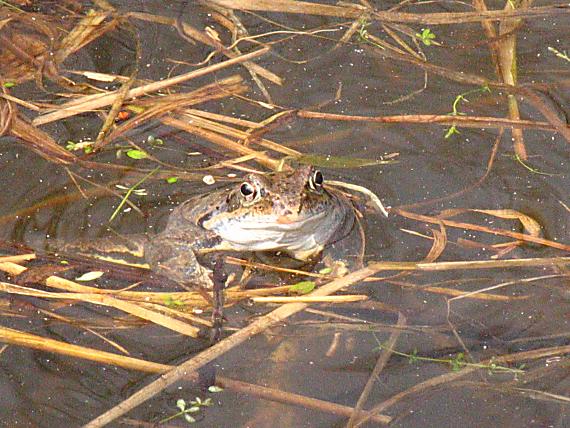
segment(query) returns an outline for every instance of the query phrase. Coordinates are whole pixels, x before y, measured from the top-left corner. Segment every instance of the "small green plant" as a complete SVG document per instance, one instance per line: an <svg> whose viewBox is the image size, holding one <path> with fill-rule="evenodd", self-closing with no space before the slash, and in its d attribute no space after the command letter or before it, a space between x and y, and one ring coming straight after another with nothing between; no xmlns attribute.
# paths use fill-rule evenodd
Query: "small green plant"
<svg viewBox="0 0 570 428"><path fill-rule="evenodd" d="M172 309L177 309L181 308L185 306L184 302L178 299L173 298L171 295L167 295L164 302L165 306Z"/></svg>
<svg viewBox="0 0 570 428"><path fill-rule="evenodd" d="M409 356L409 364L416 364L418 361L418 351L415 347L412 352Z"/></svg>
<svg viewBox="0 0 570 428"><path fill-rule="evenodd" d="M524 372L521 367L515 368L511 368L498 365L492 361L488 364L470 363L466 361L463 353L458 353L452 358L444 359L446 358L435 358L419 356L418 352L415 348L411 354L402 353L393 349L389 349L383 344L379 342L375 335L374 336L379 344L374 350L377 351L381 349L385 349L397 355L408 358L410 364L415 364L421 361L426 361L446 364L450 366L453 371L459 371L465 367L480 368L489 370L490 373L500 372L505 373L512 373L516 375Z"/></svg>
<svg viewBox="0 0 570 428"><path fill-rule="evenodd" d="M467 98L468 95L486 93L492 92L488 86L483 86L483 87L468 91L464 93L460 94L456 96L452 105L452 112L448 113L448 115L453 116L461 116L466 114L461 112L460 113L459 108L461 103L469 103L469 100ZM457 125L453 124L447 130L444 136L445 140L455 134L460 134L459 130L457 129Z"/></svg>
<svg viewBox="0 0 570 428"><path fill-rule="evenodd" d="M456 125L455 124L451 126L450 126L444 136L445 139L447 139L451 137L452 135L456 134L460 134L459 130L458 130Z"/></svg>
<svg viewBox="0 0 570 428"><path fill-rule="evenodd" d="M454 357L456 358L451 359L449 363L450 363L453 372L454 371L459 371L468 363L466 363L464 358L464 354L460 352ZM488 366L490 367L494 366L492 364Z"/></svg>
<svg viewBox="0 0 570 428"><path fill-rule="evenodd" d="M422 29L421 33L416 33L415 36L420 40L421 40L423 44L427 46L431 46L434 42L436 35L428 28L424 29Z"/></svg>
<svg viewBox="0 0 570 428"><path fill-rule="evenodd" d="M526 169L532 173L539 175L549 176L553 176L556 174L552 174L544 172L543 172L533 167L528 164L522 159L520 157L518 154L514 154L512 157Z"/></svg>
<svg viewBox="0 0 570 428"><path fill-rule="evenodd" d="M178 177L168 177L166 180L167 183L169 184L173 184L177 182L178 181Z"/></svg>
<svg viewBox="0 0 570 428"><path fill-rule="evenodd" d="M191 415L199 412L204 407L208 407L213 404L211 398L207 398L203 401L200 397L196 397L194 401L193 399L189 404L183 399L177 399L176 406L180 411L175 414L164 419L159 422L161 424L176 418L178 417L182 417L189 423L195 423L196 419Z"/></svg>
<svg viewBox="0 0 570 428"><path fill-rule="evenodd" d="M368 32L367 27L370 26L370 21L364 17L363 17L359 19L359 24L358 37L360 42L368 42L368 37L369 33Z"/></svg>
<svg viewBox="0 0 570 428"><path fill-rule="evenodd" d="M370 35L367 29L370 25L370 21L364 17L359 20L360 26L358 32L358 41L361 43L367 43L380 49L384 50L385 48L380 44L373 40L375 37Z"/></svg>
<svg viewBox="0 0 570 428"><path fill-rule="evenodd" d="M109 222L113 221L123 207L127 202L129 198L133 193L141 196L146 194L146 189L138 189L138 187L154 174L161 168L159 166L151 171L135 184L129 188L122 186L126 192L124 196L119 204L109 219Z"/></svg>
<svg viewBox="0 0 570 428"><path fill-rule="evenodd" d="M65 145L66 150L71 151L83 150L85 154L88 154L93 152L93 146L94 142L88 141L77 143L73 141L69 140L68 142L67 140L66 147Z"/></svg>
<svg viewBox="0 0 570 428"><path fill-rule="evenodd" d="M11 88L15 86L17 84L14 82L5 82L3 85L4 88Z"/></svg>
<svg viewBox="0 0 570 428"><path fill-rule="evenodd" d="M314 289L316 285L314 281L302 281L292 285L288 288L290 293L302 295L310 293Z"/></svg>

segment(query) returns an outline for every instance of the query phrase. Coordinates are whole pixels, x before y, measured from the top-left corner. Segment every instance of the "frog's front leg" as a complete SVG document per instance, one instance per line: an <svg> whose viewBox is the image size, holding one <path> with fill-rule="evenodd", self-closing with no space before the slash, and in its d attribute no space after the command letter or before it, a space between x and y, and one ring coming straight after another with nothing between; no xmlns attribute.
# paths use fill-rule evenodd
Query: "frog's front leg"
<svg viewBox="0 0 570 428"><path fill-rule="evenodd" d="M214 286L210 275L211 271L205 267L201 265L196 255L205 247L214 245L215 237L211 237L201 234L199 230L173 231L167 229L161 233L149 240L144 249L145 258L152 270L173 280L182 284L189 285L198 285L210 289Z"/></svg>

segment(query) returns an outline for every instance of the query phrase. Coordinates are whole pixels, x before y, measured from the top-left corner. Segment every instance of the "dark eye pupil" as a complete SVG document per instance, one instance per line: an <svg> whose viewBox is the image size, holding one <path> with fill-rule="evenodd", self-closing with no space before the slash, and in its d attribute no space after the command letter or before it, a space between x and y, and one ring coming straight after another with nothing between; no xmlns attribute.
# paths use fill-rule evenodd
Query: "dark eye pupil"
<svg viewBox="0 0 570 428"><path fill-rule="evenodd" d="M320 171L316 171L314 174L314 179L313 179L315 184L320 186L322 185L324 181L322 173Z"/></svg>
<svg viewBox="0 0 570 428"><path fill-rule="evenodd" d="M240 191L243 196L249 196L253 194L255 190L254 189L249 183L243 183L240 188Z"/></svg>

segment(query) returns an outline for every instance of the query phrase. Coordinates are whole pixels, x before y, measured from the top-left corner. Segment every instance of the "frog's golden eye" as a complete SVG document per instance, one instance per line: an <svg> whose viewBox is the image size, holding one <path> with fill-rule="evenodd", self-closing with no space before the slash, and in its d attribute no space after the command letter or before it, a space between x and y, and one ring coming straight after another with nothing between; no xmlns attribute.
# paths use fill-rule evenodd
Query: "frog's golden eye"
<svg viewBox="0 0 570 428"><path fill-rule="evenodd" d="M258 197L258 193L259 193L256 189L252 184L248 182L245 182L241 184L240 189L240 193L244 199L248 202L252 202L253 201Z"/></svg>
<svg viewBox="0 0 570 428"><path fill-rule="evenodd" d="M318 170L317 170L313 172L313 173L309 178L309 188L313 190L317 190L321 188L324 182L324 179L322 173Z"/></svg>

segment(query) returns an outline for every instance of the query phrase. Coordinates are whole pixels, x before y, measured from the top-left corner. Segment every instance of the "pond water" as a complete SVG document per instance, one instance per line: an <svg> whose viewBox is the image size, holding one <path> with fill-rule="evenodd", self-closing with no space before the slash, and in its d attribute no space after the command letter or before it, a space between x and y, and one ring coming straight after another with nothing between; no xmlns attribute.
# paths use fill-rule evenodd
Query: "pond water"
<svg viewBox="0 0 570 428"><path fill-rule="evenodd" d="M263 91L244 66L236 65L187 81L172 90L188 92L238 73L250 92L208 101L188 107L258 123L285 109L370 117L406 116L394 124L294 116L272 127L262 137L310 156L327 178L367 187L393 210L387 218L372 209L364 210L365 262L421 262L445 229L446 247L436 262L535 259L534 265L481 269L459 268L434 271L382 272L347 289L347 293L368 295L366 302L315 304L225 353L203 369L204 382L179 381L109 424L149 426L177 413L176 400L212 399L211 405L195 413L197 427L323 427L350 426L348 417L302 405L284 404L231 388L213 394L203 389L217 375L354 408L392 333L397 332L392 354L374 381L362 409L386 404L380 413L391 418L390 426L515 426L570 427L569 395L570 297L567 262L543 263L535 260L568 256L570 213L569 100L569 9L527 18L495 43L504 43L511 33L516 41L518 91L512 91L525 126L522 135L527 158L514 148L511 124L457 124L457 133L448 132L452 123L439 124L416 115L447 115L455 111L458 116L509 118L507 91L501 86L480 21L442 24L386 23L364 13L359 18L259 10L227 12L195 1L109 1L114 10L102 23L123 15L114 28L97 36L58 66L61 74L79 82L87 81L72 71L88 71L129 76L138 63L135 86L177 75L228 59L219 55L197 67L213 50L211 46L182 39L174 24L176 18L230 47L233 35L225 26L238 19L250 35L265 35L254 42L243 40L237 46L244 53L260 48L256 42L269 43L271 51L253 61L283 79L281 86L260 77ZM1 240L44 251L50 241L90 240L115 234L151 233L162 228L171 208L192 195L209 191L209 185L182 175L174 184L153 176L142 185L148 194L130 196L143 213L123 209L109 222L121 198L96 189L133 184L142 177L128 170L105 169L104 164L124 165L145 170L182 168L188 172L225 178L230 172L242 176L241 170L204 168L242 155L198 135L169 126L158 118L151 118L136 125L97 154L72 153L97 165L63 165L43 156L9 132L0 137ZM150 374L10 344L0 353L0 421L7 426L82 426L158 378ZM2 326L73 344L120 354L123 348L132 357L174 366L209 347L208 339L193 339L152 324L141 325L117 310L87 303L77 304L4 293ZM84 113L38 126L62 146L95 140L103 122L98 113ZM432 216L454 209L465 210L450 220L544 238L546 246L535 240L500 246L514 238L405 217L410 212ZM47 109L49 103L65 101L59 94L69 92L48 79L42 90L34 79L7 88L3 76L4 92ZM90 8L101 11L102 4L70 1L23 7L29 13L44 13L68 23L60 31L69 31ZM225 309L224 338L275 306L243 302ZM422 14L474 11L468 4L437 2L422 5L372 2L376 9ZM143 160L127 157L130 142L151 156ZM103 278L99 284L123 289L130 282ZM284 155L252 143L251 147L277 160ZM492 369L490 358L513 355L497 364L510 370ZM355 21L356 33L345 43L338 42ZM13 37L16 26L0 27L0 36ZM39 114L19 105L19 113L31 120ZM164 423L170 427L188 424L180 416ZM469 81L473 75L488 81L488 89ZM251 159L241 165L260 170L268 169ZM90 82L101 88L118 89L117 83ZM504 2L487 2L488 9L503 9ZM555 3L543 0L532 7L548 7ZM566 137L554 129L557 122L566 129ZM387 156L397 163L373 164ZM367 421L361 426L378 426L379 421ZM484 364L478 370L462 362ZM450 300L477 289L482 292ZM160 291L160 286L148 284L146 289ZM149 144L149 136L164 144ZM541 232L528 231L538 223Z"/></svg>

